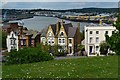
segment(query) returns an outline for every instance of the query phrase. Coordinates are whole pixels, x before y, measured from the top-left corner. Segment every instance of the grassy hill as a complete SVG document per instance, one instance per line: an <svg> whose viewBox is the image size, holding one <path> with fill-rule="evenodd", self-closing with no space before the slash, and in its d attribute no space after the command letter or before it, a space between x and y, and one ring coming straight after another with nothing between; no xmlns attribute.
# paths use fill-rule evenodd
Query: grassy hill
<svg viewBox="0 0 120 80"><path fill-rule="evenodd" d="M48 61L44 62L32 63L28 64L14 65L3 65L2 69L3 71L2 75L4 79L5 78L23 78L21 77L28 78L117 78L118 76L118 56L106 56L108 57L104 56L106 57L89 57L73 59L56 60Z"/></svg>

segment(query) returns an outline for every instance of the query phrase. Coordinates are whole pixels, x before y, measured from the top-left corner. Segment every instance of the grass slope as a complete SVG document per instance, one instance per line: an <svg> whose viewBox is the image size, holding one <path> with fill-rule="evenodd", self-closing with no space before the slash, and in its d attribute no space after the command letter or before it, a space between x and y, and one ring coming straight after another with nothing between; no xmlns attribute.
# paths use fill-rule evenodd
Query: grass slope
<svg viewBox="0 0 120 80"><path fill-rule="evenodd" d="M118 56L110 56L106 57L93 57L87 58L87 57L85 58L71 59L57 60L42 62L26 64L18 65L3 65L3 75L2 73L3 78L23 78L21 77L28 78L117 78L118 76Z"/></svg>
<svg viewBox="0 0 120 80"><path fill-rule="evenodd" d="M2 77L2 72L1 74L2 70L2 62L0 62L0 80Z"/></svg>

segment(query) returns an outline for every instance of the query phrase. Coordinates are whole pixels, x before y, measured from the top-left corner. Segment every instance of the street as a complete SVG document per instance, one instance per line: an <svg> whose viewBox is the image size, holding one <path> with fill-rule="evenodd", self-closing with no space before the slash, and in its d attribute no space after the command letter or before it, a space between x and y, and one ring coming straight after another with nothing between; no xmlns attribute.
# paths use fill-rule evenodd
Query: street
<svg viewBox="0 0 120 80"><path fill-rule="evenodd" d="M55 57L55 60L67 59L80 58L84 58L88 56L66 56L64 57Z"/></svg>

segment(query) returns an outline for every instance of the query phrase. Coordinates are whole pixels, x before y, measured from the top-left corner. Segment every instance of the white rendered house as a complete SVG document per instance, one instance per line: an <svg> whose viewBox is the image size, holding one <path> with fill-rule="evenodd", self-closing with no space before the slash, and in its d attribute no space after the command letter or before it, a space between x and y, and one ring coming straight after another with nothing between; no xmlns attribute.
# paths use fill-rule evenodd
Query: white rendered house
<svg viewBox="0 0 120 80"><path fill-rule="evenodd" d="M115 29L116 31L116 28L112 26L108 25L92 25L90 26L86 26L84 27L85 37L85 49L87 53L88 56L95 56L99 55L100 57L100 45L104 40L105 42L106 37L105 39L105 34L109 35L110 37Z"/></svg>
<svg viewBox="0 0 120 80"><path fill-rule="evenodd" d="M9 35L7 35L7 40L6 38L7 44L7 48L9 53L12 49L16 49L18 52L18 37L12 30L12 33L11 31Z"/></svg>

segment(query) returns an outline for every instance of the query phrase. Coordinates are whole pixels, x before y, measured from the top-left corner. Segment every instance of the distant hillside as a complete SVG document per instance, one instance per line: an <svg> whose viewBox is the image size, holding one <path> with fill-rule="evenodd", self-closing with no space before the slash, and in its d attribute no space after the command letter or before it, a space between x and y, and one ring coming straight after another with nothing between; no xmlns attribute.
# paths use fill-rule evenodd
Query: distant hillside
<svg viewBox="0 0 120 80"><path fill-rule="evenodd" d="M87 13L95 13L93 12L102 13L113 13L118 11L118 8L85 8L81 9L75 9L61 10L55 10L41 9L35 9L31 11L49 11L62 12L75 12L80 13L78 12Z"/></svg>
<svg viewBox="0 0 120 80"><path fill-rule="evenodd" d="M21 9L23 10L18 9L20 10L16 9L2 9L2 15L7 11L8 14L18 14L16 15L23 13L21 12L26 12L30 13L31 11L34 12L41 11L45 11L58 12L71 12L84 13L113 13L118 12L118 8L85 8L81 9L75 9L61 10L57 10L43 9L33 9L29 10L31 9L25 10Z"/></svg>
<svg viewBox="0 0 120 80"><path fill-rule="evenodd" d="M81 9L71 9L67 11L76 12L88 13L92 13L90 12L95 13L93 12L102 13L113 13L118 11L118 8L85 8Z"/></svg>

